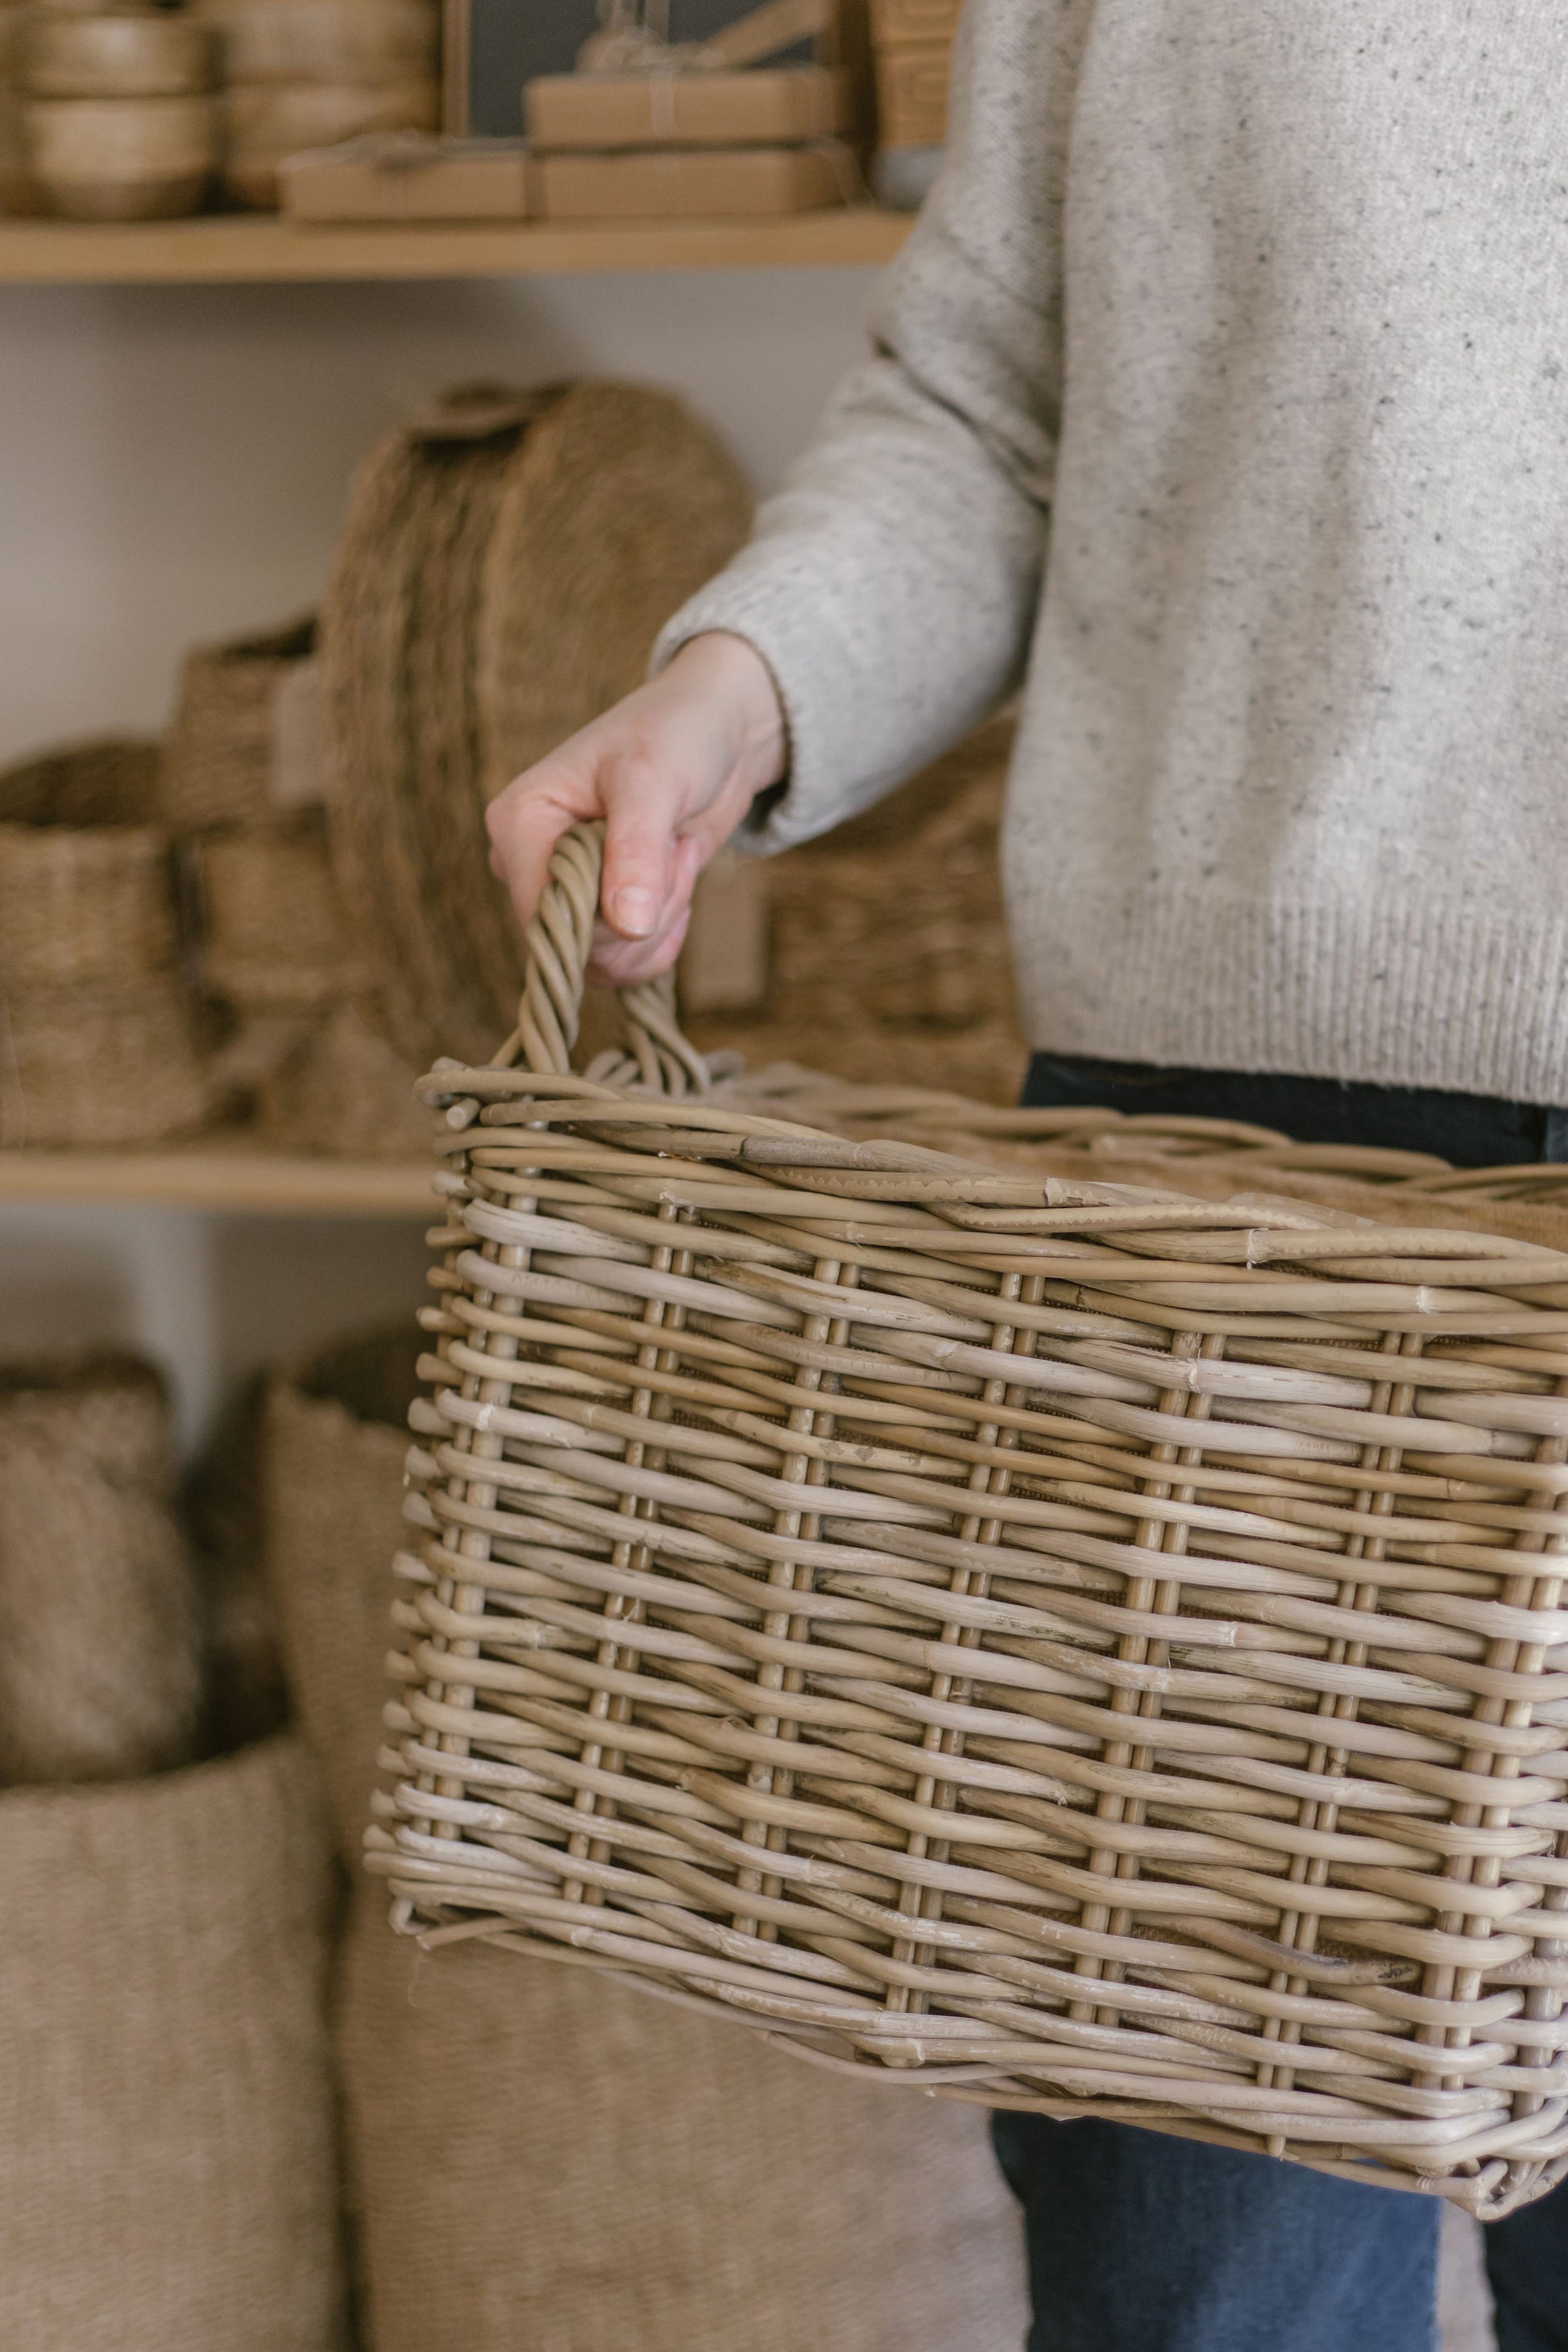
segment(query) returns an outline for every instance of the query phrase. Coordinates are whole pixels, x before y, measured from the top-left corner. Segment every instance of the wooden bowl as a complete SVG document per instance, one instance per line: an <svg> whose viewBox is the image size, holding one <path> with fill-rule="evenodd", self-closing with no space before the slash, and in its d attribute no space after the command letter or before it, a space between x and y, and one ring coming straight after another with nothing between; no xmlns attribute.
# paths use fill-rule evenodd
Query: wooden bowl
<svg viewBox="0 0 1568 2352"><path fill-rule="evenodd" d="M213 0L206 12L221 34L226 79L232 83L311 84L342 86L404 83L434 76L437 61L438 19L426 0Z"/></svg>
<svg viewBox="0 0 1568 2352"><path fill-rule="evenodd" d="M137 98L195 95L210 89L215 74L216 41L214 28L199 19L176 14L44 16L31 23L23 49L23 76L28 93L38 98Z"/></svg>
<svg viewBox="0 0 1568 2352"><path fill-rule="evenodd" d="M401 129L435 130L439 119L439 94L433 79L413 79L403 81L371 85L308 83L234 85L225 92L226 124L224 186L230 200L250 208L273 209L279 202L279 165L289 154L334 143L370 131Z"/></svg>
<svg viewBox="0 0 1568 2352"><path fill-rule="evenodd" d="M67 217L106 221L174 217L198 207L218 159L219 123L216 101L203 96L150 98L34 100L25 110L31 164L54 212Z"/></svg>

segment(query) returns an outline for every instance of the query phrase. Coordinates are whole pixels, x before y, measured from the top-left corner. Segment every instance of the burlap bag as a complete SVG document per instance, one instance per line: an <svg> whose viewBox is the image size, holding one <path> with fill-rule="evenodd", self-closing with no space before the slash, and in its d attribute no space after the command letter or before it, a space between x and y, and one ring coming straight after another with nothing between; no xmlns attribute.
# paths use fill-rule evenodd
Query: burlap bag
<svg viewBox="0 0 1568 2352"><path fill-rule="evenodd" d="M337 2044L368 2352L1010 2352L1025 2327L1018 2227L974 2112L889 2097L770 2051L747 2035L578 1969L471 1948L426 1958L390 1932L382 1888L363 1885L342 1958ZM374 1398L376 1349L323 1360L272 1398L268 1550L302 1721L326 1772L342 1835L356 1836L367 1815L387 1643L388 1559L400 1541L401 1431L364 1421L342 1396L391 1414L413 1393L406 1341L380 1351L380 1399Z"/></svg>
<svg viewBox="0 0 1568 2352"><path fill-rule="evenodd" d="M336 2168L322 2000L335 1879L312 1770L297 1738L286 1734L228 1759L129 1786L0 1794L0 1885L5 1888L5 1934L0 1940L0 2342L11 2352L340 2352L342 2304Z"/></svg>
<svg viewBox="0 0 1568 2352"><path fill-rule="evenodd" d="M132 1357L106 1355L0 1366L0 1784L128 1780L190 1760L198 1750L203 1699L202 1626L194 1566L174 1513L174 1457L166 1393L154 1368Z"/></svg>

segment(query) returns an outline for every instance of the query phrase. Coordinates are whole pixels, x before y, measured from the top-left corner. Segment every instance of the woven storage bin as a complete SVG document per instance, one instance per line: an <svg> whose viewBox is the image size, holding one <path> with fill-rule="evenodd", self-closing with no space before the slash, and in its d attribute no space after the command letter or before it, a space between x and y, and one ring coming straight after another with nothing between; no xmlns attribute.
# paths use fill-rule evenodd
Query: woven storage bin
<svg viewBox="0 0 1568 2352"><path fill-rule="evenodd" d="M100 982L69 987L7 990L0 993L0 1145L102 1147L151 1142L198 1127L207 1113L208 1098L189 993L181 978L171 973L124 985Z"/></svg>
<svg viewBox="0 0 1568 2352"><path fill-rule="evenodd" d="M24 2352L342 2352L342 2281L331 2098L323 2007L333 1874L312 1773L295 1738L285 1736L215 1763L119 1788L0 1793L0 1883L5 1887L6 1933L0 1946L0 2070L6 2126L0 2133L0 2343Z"/></svg>
<svg viewBox="0 0 1568 2352"><path fill-rule="evenodd" d="M267 1135L293 1148L368 1158L410 1158L428 1150L430 1113L414 1097L415 1068L385 1038L376 1022L373 1005L345 1000L312 1024L268 1076L257 1097L259 1127Z"/></svg>
<svg viewBox="0 0 1568 2352"><path fill-rule="evenodd" d="M784 1057L879 1087L899 1079L928 1088L947 1084L1002 1104L1016 1100L1027 1054L1016 1020L998 858L998 832L1015 728L1007 719L983 727L881 803L817 840L765 861L745 861L745 877L765 936L754 957L766 977L747 1010L705 1013L689 1024L702 1048L738 1048L753 1067ZM694 933L708 911L700 891Z"/></svg>
<svg viewBox="0 0 1568 2352"><path fill-rule="evenodd" d="M1116 2117L1447 2197L1492 2216L1540 2192L1566 2168L1568 1822L1561 1498L1568 1488L1568 1257L1493 1208L1459 1223L1413 1192L1384 1224L1282 1198L1237 1203L995 1169L899 1140L856 1141L680 1088L707 1076L645 991L636 1063L576 1078L565 1068L599 879L595 835L569 835L537 923L519 1032L493 1065L433 1079L448 1110L447 1234L418 1473L396 1826L378 1833L401 1924L433 1947L476 1937L606 1969L757 2025L825 2065L985 2103Z"/></svg>
<svg viewBox="0 0 1568 2352"><path fill-rule="evenodd" d="M202 977L212 993L244 1009L278 1010L321 1006L364 986L367 976L332 879L323 823L304 817L241 832L212 835L196 846L203 919Z"/></svg>
<svg viewBox="0 0 1568 2352"><path fill-rule="evenodd" d="M342 1950L336 2033L368 2352L799 2352L808 2345L845 2352L1012 2352L1025 2326L1017 2221L973 2114L874 2099L696 2017L568 1969L520 1972L507 1955L471 1951L433 1971L415 1947L388 1936L379 1889L367 1884ZM386 1558L398 1535L415 1350L403 1334L327 1350L274 1388L268 1418L268 1550L302 1726L327 1778L345 1858L359 1849L385 1689Z"/></svg>
<svg viewBox="0 0 1568 2352"><path fill-rule="evenodd" d="M162 799L163 751L159 743L148 738L109 736L60 746L0 770L0 822L86 827L144 824L159 812Z"/></svg>
<svg viewBox="0 0 1568 2352"><path fill-rule="evenodd" d="M0 824L0 982L40 987L143 976L169 966L179 945L169 843L161 831L141 827L80 829Z"/></svg>
<svg viewBox="0 0 1568 2352"><path fill-rule="evenodd" d="M46 987L110 980L137 980L174 962L179 944L168 837L153 822L158 803L158 750L154 744L116 738L67 747L0 771L0 986Z"/></svg>
<svg viewBox="0 0 1568 2352"><path fill-rule="evenodd" d="M167 752L164 799L168 821L181 831L265 820L273 806L276 702L280 688L315 649L315 621L307 615L268 632L195 648L185 658Z"/></svg>

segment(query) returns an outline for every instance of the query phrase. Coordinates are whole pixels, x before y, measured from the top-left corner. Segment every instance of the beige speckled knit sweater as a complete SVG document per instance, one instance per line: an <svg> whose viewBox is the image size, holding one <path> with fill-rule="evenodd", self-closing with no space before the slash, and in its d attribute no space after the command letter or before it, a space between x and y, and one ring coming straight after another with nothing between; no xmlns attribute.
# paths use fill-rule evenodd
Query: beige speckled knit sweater
<svg viewBox="0 0 1568 2352"><path fill-rule="evenodd" d="M850 378L749 550L671 624L662 654L705 627L734 629L763 652L782 688L793 741L789 786L752 824L764 848L805 839L881 794L1023 682L1023 717L1004 844L1008 901L1028 1034L1056 1050L1190 1066L1301 1073L1568 1102L1568 16L1563 0L972 0L960 45L950 165L875 306L876 359Z"/></svg>

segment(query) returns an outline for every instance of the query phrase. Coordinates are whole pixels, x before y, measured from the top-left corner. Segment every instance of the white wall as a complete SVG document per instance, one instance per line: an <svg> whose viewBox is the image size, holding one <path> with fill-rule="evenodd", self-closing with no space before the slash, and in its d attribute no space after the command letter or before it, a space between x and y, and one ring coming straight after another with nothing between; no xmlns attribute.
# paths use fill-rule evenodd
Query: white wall
<svg viewBox="0 0 1568 2352"><path fill-rule="evenodd" d="M583 373L643 377L683 390L718 425L761 486L772 482L804 439L832 383L860 349L867 273L814 270L369 286L0 289L0 757L78 729L163 721L178 655L189 641L281 617L311 602L327 564L353 464L384 428L445 384L482 377L534 383Z"/></svg>
<svg viewBox="0 0 1568 2352"><path fill-rule="evenodd" d="M772 483L807 435L830 385L862 348L865 272L777 271L394 286L0 289L0 758L100 727L163 725L179 656L189 642L273 621L310 604L322 580L354 462L385 425L447 383L481 377L532 383L586 373L640 377L682 390L718 425L761 488ZM173 1213L59 1207L0 1211L0 1352L109 1339L147 1347L174 1371L188 1437L239 1371L342 1327L406 1311L419 1294L420 1244L416 1225L205 1218Z"/></svg>

